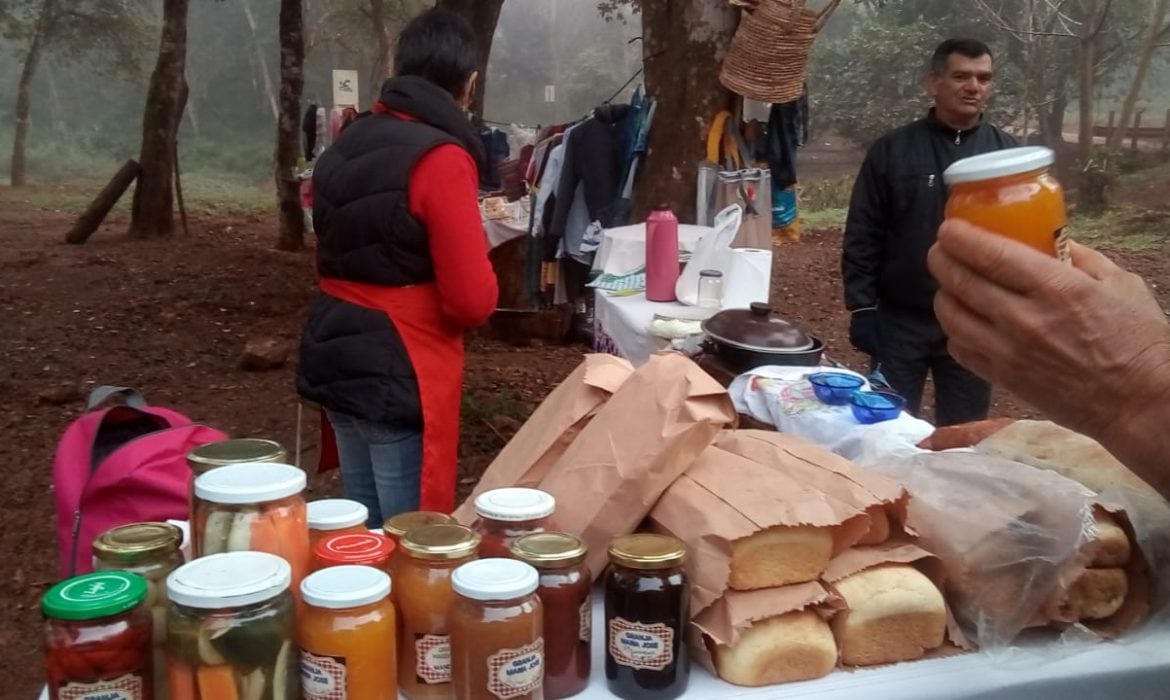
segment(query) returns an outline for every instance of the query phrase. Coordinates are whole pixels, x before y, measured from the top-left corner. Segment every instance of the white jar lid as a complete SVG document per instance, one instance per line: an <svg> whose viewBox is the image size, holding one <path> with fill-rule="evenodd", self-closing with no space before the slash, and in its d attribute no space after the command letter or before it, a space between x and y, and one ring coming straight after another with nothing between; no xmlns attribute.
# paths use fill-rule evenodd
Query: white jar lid
<svg viewBox="0 0 1170 700"><path fill-rule="evenodd" d="M501 488L484 492L474 500L475 510L480 517L494 520L515 522L539 519L552 515L556 506L555 498L546 492L529 488Z"/></svg>
<svg viewBox="0 0 1170 700"><path fill-rule="evenodd" d="M1038 146L1029 146L1006 149L987 153L958 160L948 167L943 174L944 182L949 185L992 179L1025 173L1049 167L1054 163L1054 152L1049 148Z"/></svg>
<svg viewBox="0 0 1170 700"><path fill-rule="evenodd" d="M193 560L175 569L167 578L167 595L172 602L189 607L204 609L219 609L240 607L266 601L286 591L291 586L291 567L286 560L278 556L262 552L241 551L210 555Z"/></svg>
<svg viewBox="0 0 1170 700"><path fill-rule="evenodd" d="M346 499L322 499L309 502L307 506L307 519L309 529L327 531L343 529L358 526L364 524L368 518L368 510L366 506L358 502Z"/></svg>
<svg viewBox="0 0 1170 700"><path fill-rule="evenodd" d="M254 504L282 499L298 494L305 489L307 480L305 472L291 465L272 463L244 463L220 467L198 476L195 481L195 496L201 500L221 504Z"/></svg>
<svg viewBox="0 0 1170 700"><path fill-rule="evenodd" d="M505 558L487 558L473 561L459 566L452 574L451 580L453 589L460 595L474 600L487 601L510 600L535 593L539 583L539 575L536 569L527 563L518 560Z"/></svg>
<svg viewBox="0 0 1170 700"><path fill-rule="evenodd" d="M363 566L344 565L325 568L315 572L304 579L301 584L302 597L307 604L316 607L330 609L344 609L358 607L375 603L387 598L390 594L392 585L390 576L384 572L373 567Z"/></svg>

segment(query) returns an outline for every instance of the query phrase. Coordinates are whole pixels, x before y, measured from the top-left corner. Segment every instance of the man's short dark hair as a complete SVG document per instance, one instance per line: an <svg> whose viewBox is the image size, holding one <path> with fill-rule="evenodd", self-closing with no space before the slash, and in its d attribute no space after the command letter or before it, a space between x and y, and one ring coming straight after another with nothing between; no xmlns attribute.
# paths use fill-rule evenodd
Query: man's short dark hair
<svg viewBox="0 0 1170 700"><path fill-rule="evenodd" d="M949 56L956 53L968 58L977 59L985 55L994 58L991 49L983 42L975 39L965 38L952 38L944 41L935 49L930 62L930 73L941 75L946 72Z"/></svg>
<svg viewBox="0 0 1170 700"><path fill-rule="evenodd" d="M470 76L478 67L478 53L475 36L467 22L457 15L444 10L432 9L417 16L403 29L398 38L394 59L396 76L419 76L441 87L456 97L460 96Z"/></svg>

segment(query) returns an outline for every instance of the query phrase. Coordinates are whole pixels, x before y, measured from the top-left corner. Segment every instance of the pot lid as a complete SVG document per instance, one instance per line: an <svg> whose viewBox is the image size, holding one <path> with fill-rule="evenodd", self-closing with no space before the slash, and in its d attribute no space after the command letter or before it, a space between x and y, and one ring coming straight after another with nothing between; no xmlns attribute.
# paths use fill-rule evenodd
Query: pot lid
<svg viewBox="0 0 1170 700"><path fill-rule="evenodd" d="M702 328L708 336L719 343L748 350L779 351L802 351L814 348L813 339L791 323L773 315L769 305L761 302L753 302L748 309L731 309L722 311L703 322Z"/></svg>

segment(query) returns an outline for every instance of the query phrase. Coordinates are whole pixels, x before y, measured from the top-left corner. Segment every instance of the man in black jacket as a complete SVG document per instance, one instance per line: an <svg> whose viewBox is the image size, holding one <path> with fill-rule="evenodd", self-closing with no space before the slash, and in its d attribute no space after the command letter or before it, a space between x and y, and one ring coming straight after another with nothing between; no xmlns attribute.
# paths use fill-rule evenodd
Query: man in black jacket
<svg viewBox="0 0 1170 700"><path fill-rule="evenodd" d="M926 258L944 214L947 192L941 173L958 159L1015 146L1015 140L984 120L984 108L992 88L993 58L987 45L971 39L952 39L942 42L932 55L927 82L934 106L925 117L885 135L870 147L853 189L843 242L842 265L846 308L851 312L850 341L857 349L870 355L894 389L907 399L909 412L918 414L927 373L932 374L935 385L935 423L941 426L986 418L990 402L990 385L957 364L947 352L946 339L933 312L933 299L938 286L926 267Z"/></svg>

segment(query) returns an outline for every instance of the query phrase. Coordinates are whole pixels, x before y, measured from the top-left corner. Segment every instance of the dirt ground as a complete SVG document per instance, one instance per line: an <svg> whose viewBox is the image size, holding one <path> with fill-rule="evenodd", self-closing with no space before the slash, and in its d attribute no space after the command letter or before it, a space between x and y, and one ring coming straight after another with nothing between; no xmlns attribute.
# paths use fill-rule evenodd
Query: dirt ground
<svg viewBox="0 0 1170 700"><path fill-rule="evenodd" d="M7 594L0 610L0 677L6 678L4 698L32 698L42 680L39 635L39 597L55 581L56 549L51 479L52 452L63 429L78 415L88 390L104 383L140 388L153 403L171 406L235 436L269 436L292 448L296 443L297 408L291 367L263 372L244 372L237 366L243 343L254 336L295 341L313 286L311 254L273 252L274 222L270 217L197 216L189 234L162 241L139 242L124 240L125 218L114 217L85 246L66 246L60 239L77 212L38 208L10 191L0 198L0 423L4 449L0 456L4 487L0 492L0 551ZM583 346L510 347L475 338L469 346L461 468L465 490L537 403L579 362ZM819 230L776 250L774 308L824 339L833 357L857 368L863 360L849 349L838 272L840 232ZM1164 264L1166 245L1140 253L1119 253L1120 259L1155 283L1162 298L1170 287L1170 270ZM305 415L302 464L316 464L316 417ZM1020 417L1029 411L1010 396L999 394L993 412ZM313 477L312 497L340 492L336 475Z"/></svg>

